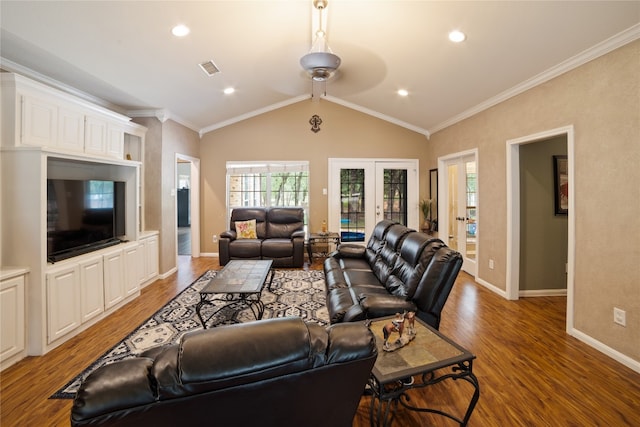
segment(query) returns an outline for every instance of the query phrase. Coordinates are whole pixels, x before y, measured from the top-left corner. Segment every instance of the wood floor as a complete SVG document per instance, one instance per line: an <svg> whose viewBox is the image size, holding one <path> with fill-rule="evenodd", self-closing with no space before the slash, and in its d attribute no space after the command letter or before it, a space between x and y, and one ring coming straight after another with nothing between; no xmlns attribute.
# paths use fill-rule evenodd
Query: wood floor
<svg viewBox="0 0 640 427"><path fill-rule="evenodd" d="M461 273L443 312L440 331L477 355L473 369L480 382L480 400L468 424L473 426L640 426L640 375L566 334L565 329L566 298L562 297L527 298L515 302L507 301L477 284L468 275ZM205 271L219 268L217 259L180 257L178 272L166 279L158 281L143 290L141 296L103 321L44 356L27 358L0 374L0 423L2 427L25 426L68 426L71 400L52 400L47 398ZM471 386L463 382L448 381L424 390L411 391L412 402L419 406L428 404L461 415L472 392ZM456 425L450 420L430 414L416 413L399 408L394 422L395 426ZM369 426L369 397L363 397L353 423L355 427ZM321 263L315 262L310 268L321 269Z"/></svg>

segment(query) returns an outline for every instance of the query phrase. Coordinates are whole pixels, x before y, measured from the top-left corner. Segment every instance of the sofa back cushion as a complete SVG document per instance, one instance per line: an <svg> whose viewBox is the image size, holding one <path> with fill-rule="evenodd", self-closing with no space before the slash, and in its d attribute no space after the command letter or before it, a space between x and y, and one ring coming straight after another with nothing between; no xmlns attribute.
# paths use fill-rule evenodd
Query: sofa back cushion
<svg viewBox="0 0 640 427"><path fill-rule="evenodd" d="M374 228L365 250L365 256L369 264L369 265L373 265L376 257L384 245L384 238L388 230L394 223L393 221L389 220L383 220L378 222Z"/></svg>
<svg viewBox="0 0 640 427"><path fill-rule="evenodd" d="M421 279L419 282L412 300L425 316L431 316L431 318L422 318L428 323L437 328L439 323L440 313L448 297L462 265L462 257L460 253L448 247L442 241L434 241L424 252L434 252Z"/></svg>
<svg viewBox="0 0 640 427"><path fill-rule="evenodd" d="M401 224L393 224L387 231L385 235L385 242L375 259L374 263L372 265L373 272L381 283L386 283L395 265L398 254L398 250L402 241L412 230Z"/></svg>
<svg viewBox="0 0 640 427"><path fill-rule="evenodd" d="M266 238L290 238L295 231L304 230L304 213L303 208L292 208L279 207L275 208L271 208L267 211L267 215Z"/></svg>
<svg viewBox="0 0 640 427"><path fill-rule="evenodd" d="M386 289L391 294L409 299L413 296L417 287L419 281L426 268L427 262L422 256L423 251L430 240L429 236L423 233L413 232L407 235L403 241L393 269L385 284Z"/></svg>
<svg viewBox="0 0 640 427"><path fill-rule="evenodd" d="M267 214L265 208L257 207L253 207L249 208L236 208L232 210L230 222L230 229L237 232L235 221L246 221L254 219L256 220L256 234L258 239L264 239L267 233L266 228Z"/></svg>

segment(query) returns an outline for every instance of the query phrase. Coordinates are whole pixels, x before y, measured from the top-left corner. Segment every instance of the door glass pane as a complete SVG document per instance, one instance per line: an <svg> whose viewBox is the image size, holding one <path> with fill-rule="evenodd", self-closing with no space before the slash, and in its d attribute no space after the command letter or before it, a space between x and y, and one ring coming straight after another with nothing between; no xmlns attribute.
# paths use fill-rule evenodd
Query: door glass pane
<svg viewBox="0 0 640 427"><path fill-rule="evenodd" d="M365 238L365 169L340 169L341 210L340 233L342 242L364 242Z"/></svg>
<svg viewBox="0 0 640 427"><path fill-rule="evenodd" d="M476 241L477 223L476 219L477 193L477 184L476 161L471 161L469 162L465 162L466 182L466 256L470 259L475 259L476 255Z"/></svg>
<svg viewBox="0 0 640 427"><path fill-rule="evenodd" d="M458 239L457 237L458 233L457 229L458 225L458 193L457 189L458 185L458 168L456 164L447 166L448 182L448 193L447 197L448 203L447 209L448 219L448 246L454 250L458 250Z"/></svg>
<svg viewBox="0 0 640 427"><path fill-rule="evenodd" d="M382 208L384 219L390 220L407 226L407 169L384 169L384 173L383 204Z"/></svg>

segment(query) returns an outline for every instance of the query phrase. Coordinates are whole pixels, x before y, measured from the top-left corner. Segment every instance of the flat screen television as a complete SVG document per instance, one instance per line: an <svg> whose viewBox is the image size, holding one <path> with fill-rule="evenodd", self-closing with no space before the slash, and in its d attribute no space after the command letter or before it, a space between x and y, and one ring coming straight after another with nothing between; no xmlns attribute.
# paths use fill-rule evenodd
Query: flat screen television
<svg viewBox="0 0 640 427"><path fill-rule="evenodd" d="M119 236L125 235L125 182L102 180L87 180L47 179L47 255L49 263L58 261L120 243Z"/></svg>

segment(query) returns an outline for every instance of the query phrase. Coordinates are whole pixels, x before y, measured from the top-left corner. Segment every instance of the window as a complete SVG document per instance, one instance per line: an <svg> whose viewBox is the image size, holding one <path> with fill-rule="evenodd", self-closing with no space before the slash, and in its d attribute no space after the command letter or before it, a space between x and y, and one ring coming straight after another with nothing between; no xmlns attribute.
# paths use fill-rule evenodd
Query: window
<svg viewBox="0 0 640 427"><path fill-rule="evenodd" d="M232 209L236 207L249 207L253 206L266 207L276 206L281 207L303 207L305 212L305 228L308 221L309 185L308 161L271 161L269 162L227 162L227 210L229 216Z"/></svg>

